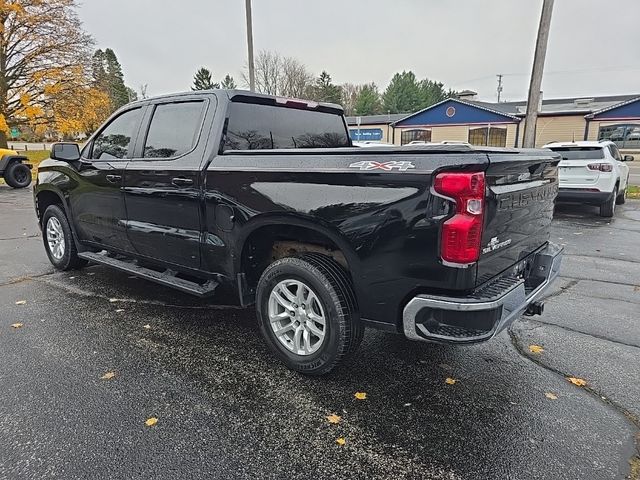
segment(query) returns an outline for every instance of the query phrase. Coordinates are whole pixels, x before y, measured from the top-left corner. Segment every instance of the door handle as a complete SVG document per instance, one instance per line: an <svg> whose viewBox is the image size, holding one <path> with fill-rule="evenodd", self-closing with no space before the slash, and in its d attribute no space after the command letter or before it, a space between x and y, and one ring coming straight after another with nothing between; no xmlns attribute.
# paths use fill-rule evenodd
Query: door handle
<svg viewBox="0 0 640 480"><path fill-rule="evenodd" d="M191 185L193 184L193 180L188 178L181 177L177 177L172 179L172 184L176 186L186 186Z"/></svg>
<svg viewBox="0 0 640 480"><path fill-rule="evenodd" d="M120 175L109 174L105 176L108 182L115 183L119 182L122 178L122 176Z"/></svg>

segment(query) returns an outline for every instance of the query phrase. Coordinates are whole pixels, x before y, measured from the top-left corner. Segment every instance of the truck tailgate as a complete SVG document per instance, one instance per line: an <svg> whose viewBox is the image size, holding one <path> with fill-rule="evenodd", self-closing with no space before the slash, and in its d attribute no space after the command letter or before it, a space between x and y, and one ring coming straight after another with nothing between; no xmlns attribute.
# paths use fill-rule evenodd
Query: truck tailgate
<svg viewBox="0 0 640 480"><path fill-rule="evenodd" d="M558 190L558 164L561 158L556 154L547 150L522 150L518 153L489 153L489 166L486 172L487 195L481 254L478 264L476 285L480 285L513 266L539 248L548 241L555 200Z"/></svg>

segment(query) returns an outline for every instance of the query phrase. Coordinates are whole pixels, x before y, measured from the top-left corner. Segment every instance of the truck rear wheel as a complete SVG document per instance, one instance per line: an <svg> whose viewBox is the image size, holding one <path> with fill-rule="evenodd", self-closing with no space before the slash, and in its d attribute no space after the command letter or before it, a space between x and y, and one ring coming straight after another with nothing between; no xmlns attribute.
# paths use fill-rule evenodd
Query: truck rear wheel
<svg viewBox="0 0 640 480"><path fill-rule="evenodd" d="M77 249L72 235L71 228L64 212L60 206L56 205L50 205L45 211L42 218L42 233L45 250L50 261L55 268L63 271L81 268L87 264L86 260L80 259L77 255Z"/></svg>
<svg viewBox="0 0 640 480"><path fill-rule="evenodd" d="M31 171L28 166L19 162L15 161L6 168L4 175L4 179L9 186L13 188L26 188L31 182Z"/></svg>
<svg viewBox="0 0 640 480"><path fill-rule="evenodd" d="M360 323L351 281L342 266L329 257L314 252L297 257L288 257L277 260L267 267L258 282L256 303L258 321L262 334L271 350L288 368L310 375L324 375L356 351L362 339L364 329Z"/></svg>

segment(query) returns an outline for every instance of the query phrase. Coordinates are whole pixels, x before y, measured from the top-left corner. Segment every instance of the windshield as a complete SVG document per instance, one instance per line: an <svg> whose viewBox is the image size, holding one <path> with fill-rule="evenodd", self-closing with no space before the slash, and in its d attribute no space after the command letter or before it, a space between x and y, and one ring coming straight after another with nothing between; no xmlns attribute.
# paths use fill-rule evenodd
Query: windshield
<svg viewBox="0 0 640 480"><path fill-rule="evenodd" d="M552 151L560 153L564 160L579 160L604 159L604 152L602 147L557 147L555 148L551 148Z"/></svg>

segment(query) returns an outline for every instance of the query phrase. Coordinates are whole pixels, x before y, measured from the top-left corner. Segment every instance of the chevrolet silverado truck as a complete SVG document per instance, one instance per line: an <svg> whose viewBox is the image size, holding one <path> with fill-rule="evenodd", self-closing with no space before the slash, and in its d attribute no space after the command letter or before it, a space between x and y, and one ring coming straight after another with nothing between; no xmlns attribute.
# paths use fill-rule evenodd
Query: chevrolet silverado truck
<svg viewBox="0 0 640 480"><path fill-rule="evenodd" d="M51 158L41 163L33 193L45 249L52 264L59 270L77 269L92 261L198 296L231 296L244 307L255 303L260 331L271 351L291 369L314 375L325 374L356 351L366 326L406 335L407 339L463 345L490 339L522 314L542 314L541 296L558 273L562 249L548 241L557 190L559 155L548 150L499 149L456 144L403 147L353 148L340 106L268 96L241 91L212 90L165 96L130 103L117 112L80 149L75 143L57 143L52 148Z"/></svg>

